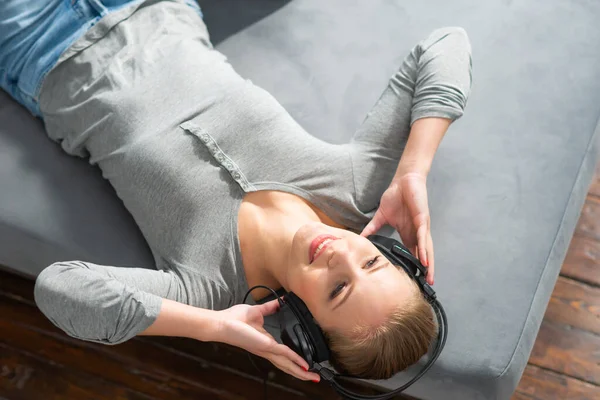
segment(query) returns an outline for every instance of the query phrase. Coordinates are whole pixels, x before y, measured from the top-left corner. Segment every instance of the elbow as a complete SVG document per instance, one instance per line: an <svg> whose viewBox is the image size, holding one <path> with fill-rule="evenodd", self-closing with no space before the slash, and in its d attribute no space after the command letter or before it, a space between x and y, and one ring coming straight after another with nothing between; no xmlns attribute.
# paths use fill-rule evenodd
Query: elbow
<svg viewBox="0 0 600 400"><path fill-rule="evenodd" d="M435 30L421 43L418 60L420 65L425 69L418 81L414 96L412 121L427 116L439 116L454 120L462 116L471 92L472 80L472 68L471 45L467 32L462 27L448 27Z"/></svg>
<svg viewBox="0 0 600 400"><path fill-rule="evenodd" d="M448 28L451 29L451 34L455 43L457 55L458 58L462 64L466 75L468 71L468 81L467 96L470 91L472 83L472 48L470 40L468 35L465 29L460 27Z"/></svg>
<svg viewBox="0 0 600 400"><path fill-rule="evenodd" d="M83 293L82 289L91 272L85 263L79 261L55 262L43 270L36 279L34 289L34 300L40 311L56 326L73 338L105 344L115 344L120 343L119 338L107 334L97 326L102 317L95 308L91 306L93 299L89 298L90 293Z"/></svg>
<svg viewBox="0 0 600 400"><path fill-rule="evenodd" d="M472 46L468 35L465 29L461 27L445 27L434 30L420 45L421 55L431 50L431 57L435 57L441 54L450 61L453 67L457 67L464 72L468 74L470 79L472 66ZM426 61L430 60L426 56Z"/></svg>
<svg viewBox="0 0 600 400"><path fill-rule="evenodd" d="M448 27L441 30L445 30L444 35L449 43L450 48L452 48L453 56L459 69L458 72L458 76L466 98L469 96L472 84L472 46L468 35L465 29L461 27Z"/></svg>
<svg viewBox="0 0 600 400"><path fill-rule="evenodd" d="M36 279L34 289L34 300L39 310L53 323L58 326L56 315L61 308L65 300L65 296L66 284L69 280L69 272L73 267L73 262L57 262L47 267L40 273Z"/></svg>
<svg viewBox="0 0 600 400"><path fill-rule="evenodd" d="M36 279L34 290L34 297L36 304L41 311L51 322L70 336L81 340L110 345L123 343L151 324L160 310L160 298L128 286L113 278L100 266L79 261L56 262L43 270Z"/></svg>
<svg viewBox="0 0 600 400"><path fill-rule="evenodd" d="M447 34L452 35L458 40L461 45L468 49L470 49L470 41L467 33L465 29L461 27L447 27L446 30Z"/></svg>
<svg viewBox="0 0 600 400"><path fill-rule="evenodd" d="M434 30L425 41L423 44L423 49L428 49L435 44L443 40L445 44L450 46L455 49L470 55L471 53L471 45L469 37L465 29L461 27L445 27Z"/></svg>

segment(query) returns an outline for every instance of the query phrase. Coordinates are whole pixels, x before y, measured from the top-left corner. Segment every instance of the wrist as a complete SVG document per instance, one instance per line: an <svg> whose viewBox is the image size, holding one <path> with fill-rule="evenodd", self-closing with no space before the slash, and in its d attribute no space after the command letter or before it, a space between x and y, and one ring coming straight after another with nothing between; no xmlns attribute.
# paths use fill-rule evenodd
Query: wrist
<svg viewBox="0 0 600 400"><path fill-rule="evenodd" d="M196 308L197 316L194 320L195 322L193 328L193 338L200 341L207 342L214 342L219 341L219 338L222 337L222 333L224 330L223 323L223 319L218 311L200 308Z"/></svg>
<svg viewBox="0 0 600 400"><path fill-rule="evenodd" d="M203 341L214 341L219 337L219 333L221 326L219 315L217 311L195 307L168 299L162 299L159 313L152 325L139 334L142 335L185 337Z"/></svg>
<svg viewBox="0 0 600 400"><path fill-rule="evenodd" d="M402 176L414 174L423 176L427 177L430 171L431 163L426 160L420 159L422 160L401 159L399 163L395 174L394 179L398 179L402 177Z"/></svg>
<svg viewBox="0 0 600 400"><path fill-rule="evenodd" d="M452 120L444 118L429 117L419 119L413 123L409 136L398 166L395 176L400 177L409 174L418 174L423 176L427 176L431 167L435 153L443 137Z"/></svg>

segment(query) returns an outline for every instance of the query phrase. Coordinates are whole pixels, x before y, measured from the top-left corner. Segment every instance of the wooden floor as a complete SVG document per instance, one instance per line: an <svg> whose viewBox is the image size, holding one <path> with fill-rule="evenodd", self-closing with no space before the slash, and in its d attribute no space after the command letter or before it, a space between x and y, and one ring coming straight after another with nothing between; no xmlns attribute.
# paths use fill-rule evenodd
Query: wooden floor
<svg viewBox="0 0 600 400"><path fill-rule="evenodd" d="M539 332L526 369L512 400L538 399L543 400L596 400L600 399L600 164L588 195L568 252Z"/></svg>
<svg viewBox="0 0 600 400"><path fill-rule="evenodd" d="M97 345L69 338L47 321L35 307L32 295L32 282L0 270L0 400L156 400L197 400L202 399L245 400L263 399L263 381L242 351L231 347L182 339L156 338L136 338L117 347ZM527 367L512 400L593 400L600 399L600 171L598 171L585 205ZM327 385L301 382L271 368L268 381L268 399L338 399ZM268 364L258 362L263 368Z"/></svg>

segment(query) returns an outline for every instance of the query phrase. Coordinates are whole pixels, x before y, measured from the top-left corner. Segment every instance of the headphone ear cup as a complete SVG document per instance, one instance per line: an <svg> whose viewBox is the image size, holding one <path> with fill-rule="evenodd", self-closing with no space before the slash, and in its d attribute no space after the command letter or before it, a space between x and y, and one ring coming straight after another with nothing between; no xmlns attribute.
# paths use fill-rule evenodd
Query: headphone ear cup
<svg viewBox="0 0 600 400"><path fill-rule="evenodd" d="M313 366L313 350L308 337L300 325L294 325L294 332L298 338L301 350L303 354L303 358L307 361L310 370Z"/></svg>
<svg viewBox="0 0 600 400"><path fill-rule="evenodd" d="M315 323L312 315L302 300L292 292L286 293L286 305L293 315L294 325L298 324L298 331L295 336L299 336L306 343L306 347L311 360L318 363L329 359L330 354L326 339L319 326ZM299 353L301 355L307 359L307 357Z"/></svg>
<svg viewBox="0 0 600 400"><path fill-rule="evenodd" d="M290 348L304 359L309 364L309 368L312 368L314 362L312 354L312 350L310 344L306 335L302 330L300 325L297 324L292 327L289 326L282 330L281 335L282 343Z"/></svg>
<svg viewBox="0 0 600 400"><path fill-rule="evenodd" d="M283 313L281 323L280 321L281 339L282 343L290 348L299 355L312 367L313 363L313 351L307 336L287 303L279 311Z"/></svg>

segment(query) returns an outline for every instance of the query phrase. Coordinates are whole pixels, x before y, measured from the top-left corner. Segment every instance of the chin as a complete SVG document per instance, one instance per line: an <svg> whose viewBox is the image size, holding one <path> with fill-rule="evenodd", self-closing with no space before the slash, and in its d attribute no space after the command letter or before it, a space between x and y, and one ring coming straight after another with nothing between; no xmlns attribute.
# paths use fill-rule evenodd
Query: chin
<svg viewBox="0 0 600 400"><path fill-rule="evenodd" d="M310 221L310 222L306 223L299 228L293 238L294 244L304 245L306 243L310 244L310 242L314 237L324 233L328 233L327 227L324 223Z"/></svg>

